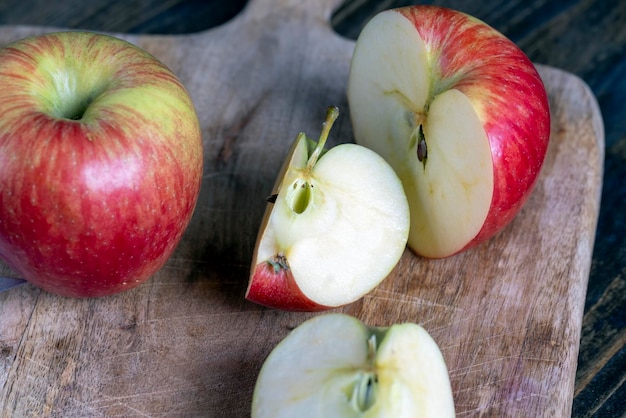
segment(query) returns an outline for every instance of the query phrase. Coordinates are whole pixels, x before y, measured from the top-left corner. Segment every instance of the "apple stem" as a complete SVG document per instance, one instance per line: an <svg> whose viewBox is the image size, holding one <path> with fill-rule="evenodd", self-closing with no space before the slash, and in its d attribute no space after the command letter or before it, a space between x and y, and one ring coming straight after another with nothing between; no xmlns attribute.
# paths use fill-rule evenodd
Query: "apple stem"
<svg viewBox="0 0 626 418"><path fill-rule="evenodd" d="M311 199L313 185L309 181L309 177L317 161L323 153L325 144L332 126L338 117L339 111L338 107L332 106L327 109L326 119L323 125L320 137L308 160L305 168L303 177L296 179L289 189L285 198L288 206L297 214L303 213L307 208Z"/></svg>
<svg viewBox="0 0 626 418"><path fill-rule="evenodd" d="M308 160L306 168L308 171L312 170L321 154L322 153L330 131L339 114L339 110L337 106L332 106L327 108L326 119L323 124L322 131L316 146Z"/></svg>

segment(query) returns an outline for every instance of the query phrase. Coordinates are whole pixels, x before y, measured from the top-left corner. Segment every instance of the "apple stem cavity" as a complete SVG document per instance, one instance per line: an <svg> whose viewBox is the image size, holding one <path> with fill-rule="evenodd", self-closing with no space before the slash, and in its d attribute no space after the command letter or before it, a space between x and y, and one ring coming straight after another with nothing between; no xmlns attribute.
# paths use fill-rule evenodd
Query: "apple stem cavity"
<svg viewBox="0 0 626 418"><path fill-rule="evenodd" d="M109 89L111 83L107 76L102 76L103 80L91 83L81 79L82 75L76 70L69 69L68 74L64 77L53 78L53 82L57 97L55 101L56 105L51 109L51 113L56 117L69 120L78 121L84 118L88 110L97 99Z"/></svg>
<svg viewBox="0 0 626 418"><path fill-rule="evenodd" d="M297 214L303 213L307 208L311 200L312 188L315 186L309 181L310 175L318 160L323 153L324 149L330 130L337 119L339 114L339 110L337 106L332 106L327 109L326 117L319 139L307 161L306 167L303 172L303 176L295 180L290 189L287 193L286 198L287 205ZM304 135L302 132L300 135Z"/></svg>
<svg viewBox="0 0 626 418"><path fill-rule="evenodd" d="M67 119L77 121L82 119L85 113L93 100L89 98L85 101L80 102L73 105L67 112L64 117Z"/></svg>

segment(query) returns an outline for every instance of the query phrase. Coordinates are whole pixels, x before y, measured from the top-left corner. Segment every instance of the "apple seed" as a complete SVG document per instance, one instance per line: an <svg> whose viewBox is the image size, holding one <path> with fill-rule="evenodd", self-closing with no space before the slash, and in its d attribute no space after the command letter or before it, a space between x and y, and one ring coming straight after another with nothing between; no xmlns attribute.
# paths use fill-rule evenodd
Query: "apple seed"
<svg viewBox="0 0 626 418"><path fill-rule="evenodd" d="M351 398L351 404L354 409L360 412L364 412L371 408L375 404L376 400L378 378L376 374L373 370L377 347L376 334L372 334L368 340L368 361L370 365L370 370L362 373L359 377L358 382L354 385Z"/></svg>
<svg viewBox="0 0 626 418"><path fill-rule="evenodd" d="M286 199L288 205L295 213L300 214L304 212L308 206L311 196L311 190L312 186L309 181L305 179L299 178L294 181L291 188L287 193Z"/></svg>
<svg viewBox="0 0 626 418"><path fill-rule="evenodd" d="M426 160L427 158L427 146L424 133L423 130L423 125L420 125L419 128L418 132L417 153L418 160L423 163L425 169Z"/></svg>
<svg viewBox="0 0 626 418"><path fill-rule="evenodd" d="M327 109L327 113L320 137L313 150L308 160L305 168L302 177L295 180L291 187L287 192L286 199L288 207L297 214L303 213L307 208L311 199L311 190L314 186L310 181L311 174L318 160L323 153L325 144L332 126L338 117L340 111L336 106L332 106ZM305 136L301 132L298 136Z"/></svg>

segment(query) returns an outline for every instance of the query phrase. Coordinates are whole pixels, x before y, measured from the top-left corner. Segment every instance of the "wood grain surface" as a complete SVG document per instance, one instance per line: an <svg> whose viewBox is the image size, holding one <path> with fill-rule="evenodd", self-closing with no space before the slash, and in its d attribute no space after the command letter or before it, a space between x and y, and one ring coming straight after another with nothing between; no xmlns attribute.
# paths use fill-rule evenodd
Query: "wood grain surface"
<svg viewBox="0 0 626 418"><path fill-rule="evenodd" d="M316 137L327 105L338 105L343 112L330 139L332 144L352 141L345 90L353 42L332 32L328 18L341 1L254 0L232 21L214 29L190 35L169 36L116 34L150 51L176 72L190 91L201 121L205 146L205 171L200 199L191 226L170 262L148 282L133 290L107 298L85 300L60 298L28 285L0 294L0 403L3 416L248 416L254 380L267 353L292 329L311 315L267 310L243 300L253 245L267 194L291 141L301 129ZM602 121L594 96L580 78L554 68L538 66L548 90L553 117L552 143L539 182L526 206L512 224L488 243L449 259L426 261L406 251L396 269L382 285L364 299L340 310L357 316L374 326L409 320L423 324L441 346L450 370L458 416L569 416L571 410L581 325L602 184L604 140ZM31 34L53 30L48 27L0 27L0 44Z"/></svg>

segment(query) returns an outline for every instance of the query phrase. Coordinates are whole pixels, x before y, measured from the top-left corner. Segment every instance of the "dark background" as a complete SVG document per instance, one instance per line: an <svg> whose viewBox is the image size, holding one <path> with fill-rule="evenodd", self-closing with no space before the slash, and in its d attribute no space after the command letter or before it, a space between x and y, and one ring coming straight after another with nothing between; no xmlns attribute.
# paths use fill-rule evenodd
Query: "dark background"
<svg viewBox="0 0 626 418"><path fill-rule="evenodd" d="M590 87L596 96L603 114L606 143L603 192L593 259L586 301L572 416L579 417L626 417L626 115L624 100L626 96L626 0L568 0L561 1L539 0L410 1L404 0L347 0L332 16L333 27L341 35L355 40L367 19L383 9L421 3L436 4L457 9L475 16L499 30L519 45L534 62L560 68L581 77ZM94 0L89 1L13 0L0 0L0 25L26 24L125 33L177 34L204 31L228 21L245 7L246 0L142 0L120 1Z"/></svg>

